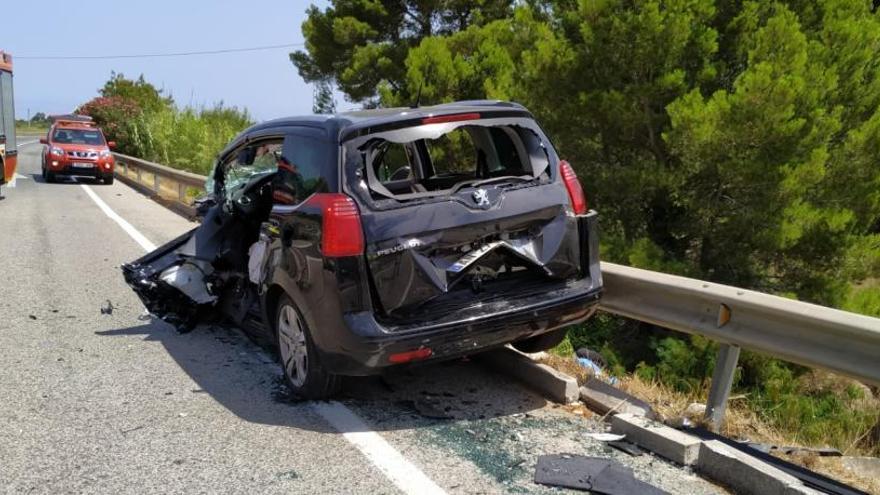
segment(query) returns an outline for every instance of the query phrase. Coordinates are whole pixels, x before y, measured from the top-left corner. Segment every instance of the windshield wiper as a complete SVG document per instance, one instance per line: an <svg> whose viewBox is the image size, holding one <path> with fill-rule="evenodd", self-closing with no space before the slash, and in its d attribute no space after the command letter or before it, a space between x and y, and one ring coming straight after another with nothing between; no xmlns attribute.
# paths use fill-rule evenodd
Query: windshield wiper
<svg viewBox="0 0 880 495"><path fill-rule="evenodd" d="M461 189L468 186L475 187L495 182L513 180L523 182L533 181L535 177L519 176L501 176L497 177L484 179L478 179L456 183L451 189L449 193L450 195L455 193Z"/></svg>

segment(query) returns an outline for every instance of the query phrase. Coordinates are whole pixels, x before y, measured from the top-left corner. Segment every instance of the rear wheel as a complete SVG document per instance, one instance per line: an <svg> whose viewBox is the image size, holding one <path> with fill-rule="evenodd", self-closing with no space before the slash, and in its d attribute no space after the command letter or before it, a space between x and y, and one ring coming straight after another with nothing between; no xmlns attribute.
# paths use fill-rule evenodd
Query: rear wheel
<svg viewBox="0 0 880 495"><path fill-rule="evenodd" d="M531 353L543 351L551 349L555 347L563 341L567 334L567 328L562 328L520 341L511 344L514 348L522 352Z"/></svg>
<svg viewBox="0 0 880 495"><path fill-rule="evenodd" d="M295 395L309 399L324 399L334 394L339 388L339 377L326 371L321 364L307 327L300 313L290 299L285 294L279 301L276 316L276 329L280 362L284 373L286 383Z"/></svg>

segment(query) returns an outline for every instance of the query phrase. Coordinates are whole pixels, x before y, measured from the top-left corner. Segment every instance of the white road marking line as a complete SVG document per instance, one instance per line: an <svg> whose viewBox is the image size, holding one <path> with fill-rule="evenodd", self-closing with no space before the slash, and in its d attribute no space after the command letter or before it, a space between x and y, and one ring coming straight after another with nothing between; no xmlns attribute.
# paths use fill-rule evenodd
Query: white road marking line
<svg viewBox="0 0 880 495"><path fill-rule="evenodd" d="M8 188L16 188L16 183L18 179L27 179L29 178L16 173L14 174L12 179L8 184ZM34 141L30 141L22 143L18 143L17 147L20 147L40 142L36 140Z"/></svg>
<svg viewBox="0 0 880 495"><path fill-rule="evenodd" d="M355 446L387 477L404 493L414 495L445 494L444 490L437 485L413 464L408 461L383 438L378 434L370 430L368 426L352 411L340 402L313 402L310 406L336 429L341 432L344 438Z"/></svg>
<svg viewBox="0 0 880 495"><path fill-rule="evenodd" d="M424 474L419 468L407 460L379 434L371 430L363 420L342 403L332 401L311 403L311 408L333 427L338 430L347 441L353 445L384 475L402 491L409 495L442 495L446 492ZM86 184L79 184L106 215L112 219L147 252L155 250L156 246L130 224L115 212Z"/></svg>
<svg viewBox="0 0 880 495"><path fill-rule="evenodd" d="M147 252L155 250L157 246L150 241L129 223L114 211L86 184L80 184L81 186L91 198L106 215L113 220L133 239Z"/></svg>
<svg viewBox="0 0 880 495"><path fill-rule="evenodd" d="M31 178L17 173L14 173L12 179L8 184L8 188L16 188L17 182L18 180L25 179L29 179Z"/></svg>

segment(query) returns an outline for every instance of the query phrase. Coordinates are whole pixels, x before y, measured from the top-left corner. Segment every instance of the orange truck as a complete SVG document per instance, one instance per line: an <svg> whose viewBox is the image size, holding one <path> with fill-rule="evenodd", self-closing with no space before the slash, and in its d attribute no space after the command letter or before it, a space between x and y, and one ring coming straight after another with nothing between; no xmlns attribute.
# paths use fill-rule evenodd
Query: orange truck
<svg viewBox="0 0 880 495"><path fill-rule="evenodd" d="M13 85L12 56L0 50L0 172L0 186L12 182L15 175L17 156L17 145L16 141Z"/></svg>

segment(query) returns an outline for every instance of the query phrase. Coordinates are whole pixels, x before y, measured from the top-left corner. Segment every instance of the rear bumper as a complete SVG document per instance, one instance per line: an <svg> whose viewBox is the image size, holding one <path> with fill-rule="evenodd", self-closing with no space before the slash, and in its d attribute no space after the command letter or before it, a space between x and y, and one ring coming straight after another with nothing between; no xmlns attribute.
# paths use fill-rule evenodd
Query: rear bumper
<svg viewBox="0 0 880 495"><path fill-rule="evenodd" d="M429 323L422 327L399 334L391 334L368 312L347 314L345 318L347 330L340 340L338 349L323 352L324 363L331 372L346 375L363 375L374 374L393 364L389 360L391 355L423 348L430 348L432 353L429 358L418 363L456 358L496 347L585 321L595 312L601 295L601 288L592 288L585 291L574 291L566 296L539 301L531 305L513 308L507 312L490 314L485 317L437 325Z"/></svg>
<svg viewBox="0 0 880 495"><path fill-rule="evenodd" d="M392 327L377 320L371 311L344 313L344 327L333 332L330 339L322 339L321 353L325 365L331 372L346 375L362 375L373 374L392 364L388 358L394 354L428 348L432 351L431 357L419 363L460 357L528 338L584 321L596 312L603 288L598 255L597 216L593 213L578 218L581 235L583 277L558 285L537 296L514 297L497 304L487 304L475 310L461 311L406 327Z"/></svg>

